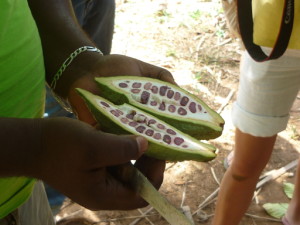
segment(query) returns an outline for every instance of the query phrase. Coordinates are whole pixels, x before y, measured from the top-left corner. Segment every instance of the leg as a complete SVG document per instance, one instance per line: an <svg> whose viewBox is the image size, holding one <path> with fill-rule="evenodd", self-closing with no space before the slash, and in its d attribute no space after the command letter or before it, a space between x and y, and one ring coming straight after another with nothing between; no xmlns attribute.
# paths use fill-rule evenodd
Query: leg
<svg viewBox="0 0 300 225"><path fill-rule="evenodd" d="M268 161L272 152L274 144L276 139L276 135L271 137L257 137L244 133L237 129L236 132L236 146L237 152L235 150L233 162L223 177L217 202L217 206L214 219L212 224L216 225L223 224L227 224L234 225L239 223L247 209L251 201L259 177L261 173Z"/></svg>
<svg viewBox="0 0 300 225"><path fill-rule="evenodd" d="M242 59L239 91L236 102L233 107L232 116L233 122L236 128L234 160L223 178L218 198L215 216L213 222L214 225L227 224L234 225L238 224L246 211L251 201L259 176L270 158L276 138L276 134L286 128L289 116L289 111L299 90L300 78L299 73L300 69L298 59L284 57L275 61L264 63L256 63L246 54Z"/></svg>
<svg viewBox="0 0 300 225"><path fill-rule="evenodd" d="M298 161L297 174L295 186L295 189L290 203L286 214L286 217L290 224L295 225L300 225L300 186L300 164Z"/></svg>

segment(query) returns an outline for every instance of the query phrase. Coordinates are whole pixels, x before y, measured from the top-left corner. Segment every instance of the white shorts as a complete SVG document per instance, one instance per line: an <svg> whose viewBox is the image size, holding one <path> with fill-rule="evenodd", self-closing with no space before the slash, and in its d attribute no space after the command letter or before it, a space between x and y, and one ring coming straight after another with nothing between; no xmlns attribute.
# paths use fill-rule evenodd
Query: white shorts
<svg viewBox="0 0 300 225"><path fill-rule="evenodd" d="M300 83L300 51L294 49L278 59L267 61L262 63L255 62L246 51L242 57L240 68L240 77L239 90L236 102L233 105L232 116L233 124L243 132L254 136L267 137L273 136L286 128L288 122L290 110L299 91Z"/></svg>

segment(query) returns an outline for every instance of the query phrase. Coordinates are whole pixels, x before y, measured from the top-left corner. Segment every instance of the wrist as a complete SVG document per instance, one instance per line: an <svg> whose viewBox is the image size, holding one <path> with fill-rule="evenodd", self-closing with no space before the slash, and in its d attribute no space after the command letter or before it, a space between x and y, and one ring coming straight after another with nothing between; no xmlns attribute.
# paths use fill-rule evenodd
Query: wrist
<svg viewBox="0 0 300 225"><path fill-rule="evenodd" d="M94 47L88 46L84 46L77 49L69 55L58 70L56 74L53 76L51 81L50 86L59 95L64 98L66 98L69 92L71 86L75 81L84 76L91 73L93 71L92 69L99 58L103 56L102 52L98 49Z"/></svg>

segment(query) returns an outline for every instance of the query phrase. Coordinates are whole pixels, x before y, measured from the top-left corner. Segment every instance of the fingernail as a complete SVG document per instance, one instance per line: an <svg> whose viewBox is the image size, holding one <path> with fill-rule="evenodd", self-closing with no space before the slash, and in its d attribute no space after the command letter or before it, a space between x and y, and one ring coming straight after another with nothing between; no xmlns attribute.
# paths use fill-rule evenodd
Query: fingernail
<svg viewBox="0 0 300 225"><path fill-rule="evenodd" d="M147 139L144 138L140 136L138 136L137 138L136 136L137 145L138 143L139 152L143 153L147 151L148 146L148 142Z"/></svg>

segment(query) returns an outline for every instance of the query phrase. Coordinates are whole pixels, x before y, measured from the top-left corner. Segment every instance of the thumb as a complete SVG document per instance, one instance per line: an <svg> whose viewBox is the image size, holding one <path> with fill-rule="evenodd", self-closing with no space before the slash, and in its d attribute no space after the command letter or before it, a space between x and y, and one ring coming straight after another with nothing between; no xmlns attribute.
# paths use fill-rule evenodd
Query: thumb
<svg viewBox="0 0 300 225"><path fill-rule="evenodd" d="M112 166L126 163L130 161L130 160L134 160L137 159L146 152L148 147L148 143L146 139L140 136L126 135L115 135L107 134L105 138L105 142L104 143L100 143L102 147L101 152L102 158L104 158L103 162L107 165L104 166Z"/></svg>
<svg viewBox="0 0 300 225"><path fill-rule="evenodd" d="M147 76L148 77L157 79L168 82L172 84L177 85L171 72L163 68L146 63L145 63L141 65L142 71L143 76Z"/></svg>

